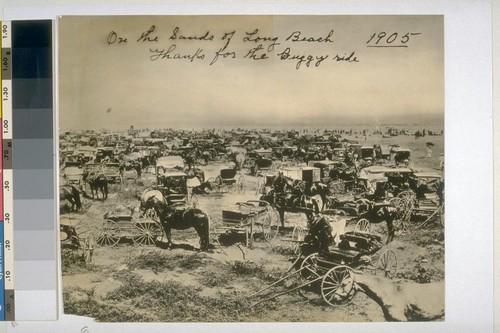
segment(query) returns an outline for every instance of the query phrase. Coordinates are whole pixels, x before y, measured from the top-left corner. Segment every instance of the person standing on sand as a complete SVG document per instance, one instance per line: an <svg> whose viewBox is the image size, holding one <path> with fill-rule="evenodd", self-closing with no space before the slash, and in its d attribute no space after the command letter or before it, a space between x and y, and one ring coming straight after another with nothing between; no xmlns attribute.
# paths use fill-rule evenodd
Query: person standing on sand
<svg viewBox="0 0 500 333"><path fill-rule="evenodd" d="M430 142L429 141L426 145L426 158L432 158L432 148L433 144Z"/></svg>

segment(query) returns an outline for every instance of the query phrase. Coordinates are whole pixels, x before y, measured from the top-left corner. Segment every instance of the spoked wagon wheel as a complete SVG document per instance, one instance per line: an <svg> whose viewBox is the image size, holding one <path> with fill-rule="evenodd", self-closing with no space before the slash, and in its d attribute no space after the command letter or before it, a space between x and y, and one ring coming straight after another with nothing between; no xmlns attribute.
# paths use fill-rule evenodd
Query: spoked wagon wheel
<svg viewBox="0 0 500 333"><path fill-rule="evenodd" d="M410 190L406 190L408 191L403 191L399 193L397 197L401 198L406 202L412 201L414 200L416 196L414 192Z"/></svg>
<svg viewBox="0 0 500 333"><path fill-rule="evenodd" d="M298 255L300 251L301 245L301 244L304 240L306 233L307 235L307 230L306 230L299 226L297 226L293 229L291 238L292 244L292 249L294 254Z"/></svg>
<svg viewBox="0 0 500 333"><path fill-rule="evenodd" d="M245 177L242 175L240 175L237 180L236 185L235 183L236 188L236 190L235 188L236 193L240 194L244 194L246 189L245 186Z"/></svg>
<svg viewBox="0 0 500 333"><path fill-rule="evenodd" d="M321 270L317 263L318 257L318 253L313 253L305 258L302 262L300 266L300 273L302 278L306 281L312 281L316 280L322 276L320 272Z"/></svg>
<svg viewBox="0 0 500 333"><path fill-rule="evenodd" d="M388 202L396 208L396 217L399 221L400 220L404 219L407 214L407 204L403 198L397 197L393 198Z"/></svg>
<svg viewBox="0 0 500 333"><path fill-rule="evenodd" d="M366 219L362 218L356 224L354 229L354 233L359 232L370 232L371 230L371 226L370 222Z"/></svg>
<svg viewBox="0 0 500 333"><path fill-rule="evenodd" d="M99 231L99 235L96 240L96 245L101 247L104 246L114 246L119 243L120 237L120 230L118 225L115 221L111 220L105 220Z"/></svg>
<svg viewBox="0 0 500 333"><path fill-rule="evenodd" d="M398 270L398 261L395 253L391 250L386 250L380 257L377 264L377 272L382 272L385 277L391 278L395 277L396 274Z"/></svg>
<svg viewBox="0 0 500 333"><path fill-rule="evenodd" d="M264 239L269 242L273 240L277 235L279 231L280 224L279 215L277 211L273 208L269 207L264 218L264 224L263 222L264 232Z"/></svg>
<svg viewBox="0 0 500 333"><path fill-rule="evenodd" d="M145 245L149 246L156 245L156 242L163 238L163 231L160 225L153 221L144 221L140 222L136 222L133 227L132 234L132 239L135 244Z"/></svg>
<svg viewBox="0 0 500 333"><path fill-rule="evenodd" d="M326 303L332 306L339 305L345 305L350 303L355 293L354 284L354 272L349 266L339 265L329 270L324 276L321 283L321 294Z"/></svg>
<svg viewBox="0 0 500 333"><path fill-rule="evenodd" d="M82 248L83 252L83 258L86 265L89 265L91 262L92 264L94 248L96 243L93 235L91 233L84 239Z"/></svg>
<svg viewBox="0 0 500 333"><path fill-rule="evenodd" d="M223 181L221 177L219 176L218 175L215 179L215 184L216 192L219 194L223 194L225 189L225 186Z"/></svg>

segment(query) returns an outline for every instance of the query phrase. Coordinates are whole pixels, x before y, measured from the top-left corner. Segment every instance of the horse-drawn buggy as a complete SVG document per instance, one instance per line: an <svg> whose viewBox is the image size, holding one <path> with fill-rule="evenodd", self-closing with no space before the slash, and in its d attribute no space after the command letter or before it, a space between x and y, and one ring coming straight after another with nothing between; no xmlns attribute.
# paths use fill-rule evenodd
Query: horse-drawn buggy
<svg viewBox="0 0 500 333"><path fill-rule="evenodd" d="M161 241L163 237L163 230L160 224L157 220L150 218L133 217L134 210L123 206L119 206L115 208L115 210L104 214L104 218L101 224L97 229L96 244L99 246L115 246L123 239L130 239L134 244L145 245L156 245L157 241Z"/></svg>
<svg viewBox="0 0 500 333"><path fill-rule="evenodd" d="M383 245L379 236L368 232L352 231L342 234L339 241L333 245L319 244L329 239L332 231L328 223L323 223L322 219L318 219L318 223L312 226L307 235L305 241L301 246L301 252L289 270L279 279L273 283L249 296L253 297L293 277L298 277L301 281L293 288L285 289L257 302L253 306L280 296L300 289L319 290L324 301L331 306L349 304L352 300L356 291L355 284L355 275L367 272L371 274L381 274L387 277L393 277L397 274L398 264L396 254L391 249L380 254Z"/></svg>
<svg viewBox="0 0 500 333"><path fill-rule="evenodd" d="M259 176L265 174L270 171L273 170L274 165L273 163L273 159L269 157L264 157L258 156L253 160L253 163L250 167L250 171L252 175L257 176Z"/></svg>
<svg viewBox="0 0 500 333"><path fill-rule="evenodd" d="M274 208L267 202L258 200L248 200L250 201L236 203L231 209L222 210L222 222L216 229L217 234L222 231L228 233L241 232L245 232L245 246L252 247L254 238L254 234L260 234L265 241L271 241L276 235L279 229L279 225L278 214Z"/></svg>
<svg viewBox="0 0 500 333"><path fill-rule="evenodd" d="M103 165L102 170L103 173L110 183L121 183L122 179L122 174L120 170L120 164L118 163L107 163Z"/></svg>
<svg viewBox="0 0 500 333"><path fill-rule="evenodd" d="M224 168L219 171L219 175L215 177L208 180L209 183L213 185L210 186L218 193L221 194L230 192L231 193L237 193L244 194L246 189L245 178L236 168Z"/></svg>
<svg viewBox="0 0 500 333"><path fill-rule="evenodd" d="M392 151L394 155L394 162L396 166L402 165L407 166L409 166L410 162L410 157L411 153L410 149L403 148L399 147L393 147Z"/></svg>
<svg viewBox="0 0 500 333"><path fill-rule="evenodd" d="M399 194L397 200L404 209L403 219L406 221L413 219L420 219L424 218L426 222L434 218L442 224L444 225L444 179L438 172L413 172L409 179L409 185L410 189Z"/></svg>
<svg viewBox="0 0 500 333"><path fill-rule="evenodd" d="M68 185L74 185L81 188L83 185L83 176L84 170L79 162L66 162L65 167L63 171L63 177Z"/></svg>
<svg viewBox="0 0 500 333"><path fill-rule="evenodd" d="M359 157L363 166L369 166L374 164L376 156L375 155L375 148L372 146L365 146L367 145L360 147L360 155Z"/></svg>

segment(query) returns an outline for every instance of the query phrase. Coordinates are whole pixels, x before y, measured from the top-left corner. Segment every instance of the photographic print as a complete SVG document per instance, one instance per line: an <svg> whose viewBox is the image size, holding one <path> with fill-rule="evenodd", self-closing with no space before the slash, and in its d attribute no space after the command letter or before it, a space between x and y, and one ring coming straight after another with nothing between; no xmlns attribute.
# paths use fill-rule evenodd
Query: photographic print
<svg viewBox="0 0 500 333"><path fill-rule="evenodd" d="M445 317L444 112L444 17L440 15L202 15L198 16L62 16L59 20L59 212L64 313L95 318L99 322L334 322L443 321Z"/></svg>

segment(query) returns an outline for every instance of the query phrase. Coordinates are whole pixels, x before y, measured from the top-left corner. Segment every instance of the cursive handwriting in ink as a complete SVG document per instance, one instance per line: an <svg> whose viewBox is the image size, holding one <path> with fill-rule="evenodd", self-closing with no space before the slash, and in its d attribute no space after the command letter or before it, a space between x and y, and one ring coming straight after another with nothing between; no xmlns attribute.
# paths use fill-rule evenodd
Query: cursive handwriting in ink
<svg viewBox="0 0 500 333"><path fill-rule="evenodd" d="M297 71L299 69L303 63L308 67L314 62L314 66L317 67L325 60L330 56L328 55L315 56L313 55L294 55L289 52L291 52L290 48L286 48L283 52L277 54L280 58L280 60L297 60L296 67Z"/></svg>
<svg viewBox="0 0 500 333"><path fill-rule="evenodd" d="M330 39L334 33L334 32L333 28L328 34L326 37L304 37L302 36L302 32L298 31L295 31L291 34L285 39L286 41L299 42L308 42L329 43L333 43L333 40Z"/></svg>
<svg viewBox="0 0 500 333"><path fill-rule="evenodd" d="M169 39L174 40L178 39L179 40L190 40L207 41L211 41L214 39L214 35L207 31L205 34L197 36L198 35L187 36L180 34L179 33L180 28L176 27L173 31L171 37L170 35Z"/></svg>
<svg viewBox="0 0 500 333"><path fill-rule="evenodd" d="M203 49L198 48L195 52L191 54L187 54L175 53L174 52L177 46L173 43L167 50L163 49L162 50L156 49L157 50L150 49L151 57L150 55L150 60L153 61L164 59L173 60L189 60L189 62L193 62L195 60L202 60L205 58L205 54L203 53Z"/></svg>
<svg viewBox="0 0 500 333"><path fill-rule="evenodd" d="M355 55L355 51L353 51L348 57L346 52L343 56L339 56L338 54L333 57L332 60L340 62L341 61L352 63L353 62L359 62L359 61Z"/></svg>
<svg viewBox="0 0 500 333"><path fill-rule="evenodd" d="M209 65L213 65L214 64L218 61L219 57L222 57L224 59L230 57L233 59L236 58L236 53L227 51L226 50L229 45L229 44L235 33L235 31L231 31L233 32L225 33L224 35L221 39L226 41L226 42L224 46L218 50Z"/></svg>
<svg viewBox="0 0 500 333"><path fill-rule="evenodd" d="M409 32L405 34L401 33L399 34L395 32L389 35L383 31L379 33L373 33L370 37L366 44L368 44L367 47L394 47L398 48L399 47L405 48L409 47L406 45L410 40L410 36L417 36L423 33L409 33ZM401 37L398 36L402 35Z"/></svg>
<svg viewBox="0 0 500 333"><path fill-rule="evenodd" d="M152 37L154 36L151 36L155 29L155 25L152 25L147 31L142 33L141 35L137 40L137 42L141 42L139 41L146 42L158 42L158 36Z"/></svg>
<svg viewBox="0 0 500 333"><path fill-rule="evenodd" d="M111 31L108 35L107 40L107 44L109 45L113 44L117 42L119 44L123 44L127 43L127 38L122 37L118 35L115 31Z"/></svg>
<svg viewBox="0 0 500 333"><path fill-rule="evenodd" d="M267 52L272 52L276 46L281 44L276 41L278 41L278 37L261 37L257 35L259 31L260 30L256 29L252 32L244 32L247 36L243 38L243 42L252 42L256 43L263 42L271 42L271 43L267 48Z"/></svg>
<svg viewBox="0 0 500 333"><path fill-rule="evenodd" d="M264 48L262 44L259 44L258 46L251 49L248 52L244 57L245 58L247 58L255 60L264 60L269 58L265 50L263 52Z"/></svg>

